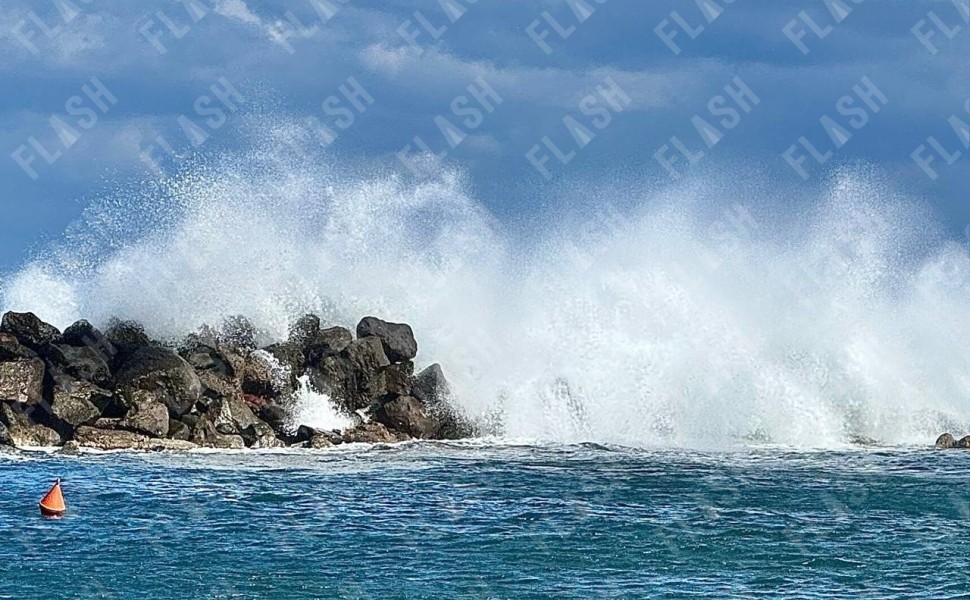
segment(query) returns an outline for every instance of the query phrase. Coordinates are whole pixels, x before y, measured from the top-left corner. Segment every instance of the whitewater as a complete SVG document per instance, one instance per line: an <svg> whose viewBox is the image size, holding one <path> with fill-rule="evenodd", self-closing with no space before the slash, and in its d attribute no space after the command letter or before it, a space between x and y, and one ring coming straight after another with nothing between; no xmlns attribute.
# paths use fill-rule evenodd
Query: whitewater
<svg viewBox="0 0 970 600"><path fill-rule="evenodd" d="M792 202L770 184L699 176L673 185L571 186L539 227L512 227L491 215L459 169L432 163L419 177L380 167L351 169L336 160L287 160L271 147L261 151L196 161L162 182L119 185L105 192L59 240L38 248L22 268L0 280L1 310L29 310L61 328L82 317L101 325L114 317L140 321L153 337L176 337L239 313L252 319L266 344L285 337L293 318L312 311L331 324L351 327L365 314L411 324L419 340L419 356L439 359L465 412L494 424L502 437L572 443L588 441L638 447L716 448L764 444L808 448L841 448L865 438L884 445L929 445L942 431L970 431L970 258L965 241L948 238L922 203L893 189L884 175L861 168L836 171L810 204Z"/></svg>

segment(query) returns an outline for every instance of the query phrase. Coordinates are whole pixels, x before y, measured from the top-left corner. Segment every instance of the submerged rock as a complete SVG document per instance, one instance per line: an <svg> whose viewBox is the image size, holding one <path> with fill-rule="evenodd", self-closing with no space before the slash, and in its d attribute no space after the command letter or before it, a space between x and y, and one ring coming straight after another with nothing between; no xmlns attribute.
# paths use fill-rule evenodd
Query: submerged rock
<svg viewBox="0 0 970 600"><path fill-rule="evenodd" d="M145 435L125 430L109 430L99 429L87 426L81 426L76 432L75 439L81 447L88 447L103 450L139 450L162 451L166 450L177 451L189 450L197 447L197 445L187 441L163 439L152 439Z"/></svg>

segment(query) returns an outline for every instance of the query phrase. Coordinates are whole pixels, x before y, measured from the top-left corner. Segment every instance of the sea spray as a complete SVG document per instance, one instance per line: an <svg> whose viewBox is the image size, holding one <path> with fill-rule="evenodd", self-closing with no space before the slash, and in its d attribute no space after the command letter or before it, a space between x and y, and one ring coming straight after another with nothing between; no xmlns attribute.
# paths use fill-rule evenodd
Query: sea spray
<svg viewBox="0 0 970 600"><path fill-rule="evenodd" d="M350 416L341 414L337 410L328 395L315 390L309 385L309 376L303 376L298 379L299 387L293 403L294 409L291 415L290 425L294 431L301 425L305 425L321 431L341 431L354 427L354 421Z"/></svg>
<svg viewBox="0 0 970 600"><path fill-rule="evenodd" d="M114 316L143 322L154 336L169 337L234 314L246 314L270 339L283 339L290 321L307 311L323 315L325 322L352 327L361 316L375 314L412 324L419 336L420 356L440 359L459 403L472 415L500 415L506 436L641 445L718 446L766 442L808 447L835 447L860 435L891 444L930 443L940 431L970 429L970 260L963 245L944 241L924 214L864 171L838 173L812 207L782 219L756 209L739 184L730 191L698 181L661 192L623 190L622 203L606 196L596 211L612 215L609 226L553 221L529 239L511 239L469 192L461 173L443 167L419 181L381 172L350 176L331 164L289 164L266 152L218 160L163 184L139 190L130 204L110 197L88 212L88 222L3 283L3 309L29 309L62 327L81 315L103 321ZM745 226L723 229L704 204L730 209L751 207ZM128 237L103 224L141 222Z"/></svg>

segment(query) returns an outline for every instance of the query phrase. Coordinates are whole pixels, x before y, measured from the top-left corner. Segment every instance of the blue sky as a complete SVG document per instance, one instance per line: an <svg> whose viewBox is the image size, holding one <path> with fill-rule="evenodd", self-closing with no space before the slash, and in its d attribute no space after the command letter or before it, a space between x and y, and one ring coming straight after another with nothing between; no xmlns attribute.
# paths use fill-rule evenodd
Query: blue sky
<svg viewBox="0 0 970 600"><path fill-rule="evenodd" d="M234 152L252 145L252 126L268 124L319 144L346 164L367 163L401 170L419 160L420 145L465 169L473 192L502 222L523 224L544 213L559 188L626 178L659 188L682 176L713 171L728 177L757 168L796 198L806 197L839 164L875 164L899 189L931 202L955 236L970 222L970 173L965 128L970 119L970 7L967 0L477 0L315 0L58 0L13 0L0 5L0 183L0 273L9 272L76 220L88 202L123 182L151 180L178 168L163 146L181 154Z"/></svg>

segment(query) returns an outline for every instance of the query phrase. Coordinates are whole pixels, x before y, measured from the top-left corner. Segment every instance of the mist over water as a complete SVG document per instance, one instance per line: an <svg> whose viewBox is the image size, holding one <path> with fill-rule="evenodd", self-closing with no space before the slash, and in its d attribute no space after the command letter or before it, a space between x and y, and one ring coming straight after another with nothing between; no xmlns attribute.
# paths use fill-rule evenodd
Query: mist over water
<svg viewBox="0 0 970 600"><path fill-rule="evenodd" d="M268 151L203 163L166 182L107 194L61 240L2 283L2 309L31 311L62 328L82 317L101 324L113 317L139 320L156 337L178 336L236 313L250 317L269 341L285 337L290 320L308 311L350 328L365 314L412 324L419 343L418 368L439 361L469 414L498 418L507 437L654 446L720 447L751 442L807 447L840 447L859 435L890 444L931 443L941 431L970 431L970 257L961 241L947 241L923 212L865 172L838 173L816 203L790 215L769 214L743 187L698 181L658 192L598 189L583 218L556 218L527 240L509 236L470 192L460 172L437 166L418 179L382 172L350 175L337 164L287 163Z"/></svg>

